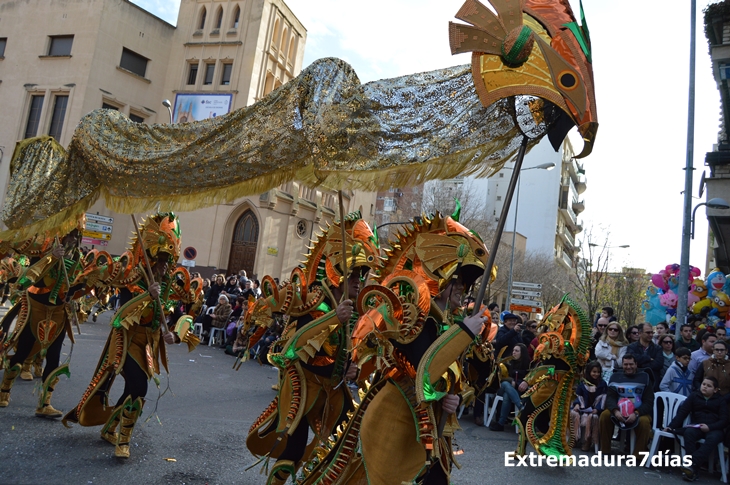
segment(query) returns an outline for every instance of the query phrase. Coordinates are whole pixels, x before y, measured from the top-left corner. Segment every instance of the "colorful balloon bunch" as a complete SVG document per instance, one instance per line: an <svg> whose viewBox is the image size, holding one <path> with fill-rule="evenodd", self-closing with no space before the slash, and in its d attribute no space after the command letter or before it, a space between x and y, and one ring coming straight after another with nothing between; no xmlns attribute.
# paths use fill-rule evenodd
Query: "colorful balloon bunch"
<svg viewBox="0 0 730 485"><path fill-rule="evenodd" d="M646 292L647 299L643 301L642 308L646 321L654 325L660 322L665 322L675 315L678 301L678 294L680 264L671 264L651 277L653 285L648 288ZM691 286L688 295L688 307L702 303L703 299L707 299L707 286L700 278L701 272L698 268L690 266L688 282ZM723 279L723 286L726 280Z"/></svg>

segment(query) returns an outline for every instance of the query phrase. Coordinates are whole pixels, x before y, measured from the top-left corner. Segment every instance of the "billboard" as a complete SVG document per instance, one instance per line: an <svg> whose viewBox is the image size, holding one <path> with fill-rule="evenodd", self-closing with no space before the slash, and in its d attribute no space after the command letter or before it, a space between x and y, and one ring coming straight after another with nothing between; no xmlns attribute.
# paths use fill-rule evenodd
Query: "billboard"
<svg viewBox="0 0 730 485"><path fill-rule="evenodd" d="M173 113L173 123L180 123L196 121L221 116L230 112L232 101L232 94L177 93L176 95Z"/></svg>

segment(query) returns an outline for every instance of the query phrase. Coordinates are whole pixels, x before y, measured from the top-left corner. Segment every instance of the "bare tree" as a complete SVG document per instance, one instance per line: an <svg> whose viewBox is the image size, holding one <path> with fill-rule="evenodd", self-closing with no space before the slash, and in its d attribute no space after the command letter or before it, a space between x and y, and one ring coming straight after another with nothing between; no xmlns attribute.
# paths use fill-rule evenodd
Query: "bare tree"
<svg viewBox="0 0 730 485"><path fill-rule="evenodd" d="M575 277L573 281L577 294L577 299L584 307L592 319L601 304L606 298L606 282L610 257L609 236L608 232L603 239L598 237L593 234L594 227L590 227L587 231L581 245L581 256L574 267Z"/></svg>
<svg viewBox="0 0 730 485"><path fill-rule="evenodd" d="M604 295L606 304L614 309L614 315L619 321L624 322L628 325L636 324L641 311L641 304L645 297L646 288L650 283L650 275L644 269L623 267L621 272L608 274L605 282L606 288Z"/></svg>
<svg viewBox="0 0 730 485"><path fill-rule="evenodd" d="M549 309L559 303L564 294L569 292L571 288L571 273L567 268L557 261L553 255L544 253L528 252L519 264L515 264L514 277L515 280L541 284L542 299L545 309Z"/></svg>
<svg viewBox="0 0 730 485"><path fill-rule="evenodd" d="M423 191L423 203L422 210L427 214L438 211L446 215L452 214L456 206L456 200L460 201L461 207L460 222L487 240L489 231L493 229L493 225L488 222L486 215L486 197L479 193L471 179L453 179L449 180L432 181L425 184Z"/></svg>

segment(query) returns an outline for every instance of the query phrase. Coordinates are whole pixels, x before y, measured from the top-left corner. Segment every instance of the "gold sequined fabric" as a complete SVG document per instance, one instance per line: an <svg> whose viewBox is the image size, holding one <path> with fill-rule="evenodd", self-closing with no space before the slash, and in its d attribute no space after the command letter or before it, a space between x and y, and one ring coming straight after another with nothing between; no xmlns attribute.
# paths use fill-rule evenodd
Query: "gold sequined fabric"
<svg viewBox="0 0 730 485"><path fill-rule="evenodd" d="M427 180L472 174L488 175L498 170L518 150L523 131L528 133L534 145L548 130L550 104L533 97L513 96L483 107L476 92L469 65L361 84L352 68L340 59L317 60L294 79L255 104L216 118L181 124L138 124L114 110L96 110L81 118L67 152L48 136L23 141L16 149L12 163L11 178L1 217L9 229L0 234L0 239L16 239L69 224L69 219L83 212L102 196L109 208L122 213L150 211L160 202L160 210L192 210L264 192L293 179L315 186L369 190L418 184Z"/></svg>

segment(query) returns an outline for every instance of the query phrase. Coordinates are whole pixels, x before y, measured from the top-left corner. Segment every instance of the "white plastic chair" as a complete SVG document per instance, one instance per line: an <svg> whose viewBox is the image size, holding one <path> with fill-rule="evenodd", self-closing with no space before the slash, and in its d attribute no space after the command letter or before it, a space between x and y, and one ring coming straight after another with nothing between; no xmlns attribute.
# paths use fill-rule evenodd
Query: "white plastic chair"
<svg viewBox="0 0 730 485"><path fill-rule="evenodd" d="M489 394L485 394L485 402L484 407L483 416L488 416L489 412L489 406L491 398L492 398L496 395L492 393L487 393ZM465 409L465 405L461 405L459 409L459 413L457 417L459 419L461 418L463 413ZM488 424L485 425L488 426Z"/></svg>
<svg viewBox="0 0 730 485"><path fill-rule="evenodd" d="M655 393L653 409L653 418L652 422L653 434L653 438L649 453L649 457L645 465L648 469L651 463L651 459L656 452L659 440L662 437L674 438L674 434L663 431L675 416L680 405L687 397L676 393L662 391ZM658 417L658 402L661 400L663 404L663 415L661 421Z"/></svg>
<svg viewBox="0 0 730 485"><path fill-rule="evenodd" d="M721 481L728 484L727 475L728 464L724 454L724 444L721 440L717 447L717 453L720 461ZM708 469L709 473L713 473L714 467L714 461L715 453L713 452L709 458ZM677 438L679 439L681 446L681 455L685 456L684 437L678 435ZM683 424L685 426L691 424L690 416L687 416ZM705 439L700 439L697 443L704 443Z"/></svg>
<svg viewBox="0 0 730 485"><path fill-rule="evenodd" d="M208 346L213 346L215 341L215 343L221 343L225 341L225 328L212 327L210 331L210 335L209 339ZM218 342L218 338L222 339Z"/></svg>
<svg viewBox="0 0 730 485"><path fill-rule="evenodd" d="M202 334L202 323L195 323L194 326L193 330L193 334L199 337L200 338Z"/></svg>
<svg viewBox="0 0 730 485"><path fill-rule="evenodd" d="M494 396L494 400L486 422L485 421L485 426L488 428L496 412L498 403L503 402L503 397L496 395L490 395ZM519 428L515 425L515 433L519 435ZM485 411L487 404L489 400L485 399Z"/></svg>

